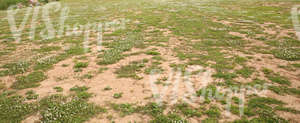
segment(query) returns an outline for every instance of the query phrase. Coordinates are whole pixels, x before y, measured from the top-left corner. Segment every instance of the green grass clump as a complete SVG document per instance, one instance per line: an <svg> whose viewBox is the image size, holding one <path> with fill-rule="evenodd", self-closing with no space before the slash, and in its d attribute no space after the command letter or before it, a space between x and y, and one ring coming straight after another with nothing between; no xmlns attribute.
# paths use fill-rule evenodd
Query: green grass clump
<svg viewBox="0 0 300 123"><path fill-rule="evenodd" d="M117 49L108 49L110 50L106 50L103 52L104 53L98 56L99 57L102 59L96 64L103 65L113 64L117 62L123 58L122 51L121 51Z"/></svg>
<svg viewBox="0 0 300 123"><path fill-rule="evenodd" d="M53 89L57 90L55 91L58 92L62 92L63 90L63 88L61 87L54 87Z"/></svg>
<svg viewBox="0 0 300 123"><path fill-rule="evenodd" d="M137 106L136 108L134 105L130 104L111 104L113 110L114 109L116 111L120 112L120 116L122 117L133 114L134 113L138 112Z"/></svg>
<svg viewBox="0 0 300 123"><path fill-rule="evenodd" d="M115 93L113 96L113 98L118 99L122 97L123 93L122 92L120 93Z"/></svg>
<svg viewBox="0 0 300 123"><path fill-rule="evenodd" d="M280 95L289 94L295 95L299 96L300 94L300 89L295 88L291 88L283 86L269 86L268 89Z"/></svg>
<svg viewBox="0 0 300 123"><path fill-rule="evenodd" d="M26 99L30 100L35 99L37 99L39 95L37 94L32 90L31 90L29 91L28 91L24 94L26 94Z"/></svg>
<svg viewBox="0 0 300 123"><path fill-rule="evenodd" d="M160 66L156 65L152 65L148 67L144 70L145 75L146 74L151 74L151 72L162 72L163 70Z"/></svg>
<svg viewBox="0 0 300 123"><path fill-rule="evenodd" d="M150 50L145 53L148 55L160 55L160 53L156 51L154 51Z"/></svg>
<svg viewBox="0 0 300 123"><path fill-rule="evenodd" d="M249 78L252 74L254 72L253 68L245 67L243 67L243 68L236 71L236 73L242 75L242 77L247 78Z"/></svg>
<svg viewBox="0 0 300 123"><path fill-rule="evenodd" d="M190 107L189 106L187 103L181 103L183 104L179 104L175 106L177 110L179 110L184 116L191 117L195 117L193 116L200 117L202 114L202 112L201 112L196 109L194 109Z"/></svg>
<svg viewBox="0 0 300 123"><path fill-rule="evenodd" d="M44 99L40 101L41 107L41 114L42 118L41 120L42 122L71 123L71 122L75 123L82 123L88 120L92 117L100 113L102 113L106 112L106 109L96 106L95 105L91 103L87 103L86 101L76 98L70 101L69 102L67 98L62 96L63 95L53 95L49 97Z"/></svg>
<svg viewBox="0 0 300 123"><path fill-rule="evenodd" d="M277 58L285 60L292 61L300 60L300 53L299 49L285 48L284 49L280 49L276 50L273 51L273 55Z"/></svg>
<svg viewBox="0 0 300 123"><path fill-rule="evenodd" d="M213 118L217 118L221 116L221 113L219 108L215 106L212 106L209 108L210 109L204 112L208 117Z"/></svg>
<svg viewBox="0 0 300 123"><path fill-rule="evenodd" d="M74 67L76 69L86 68L88 65L88 63L86 62L79 62L75 64Z"/></svg>
<svg viewBox="0 0 300 123"><path fill-rule="evenodd" d="M70 87L70 91L71 91L75 92L76 96L77 97L81 99L87 99L91 97L92 95L92 93L85 92L89 89L89 88L85 86L76 86L78 85L75 86L71 88Z"/></svg>
<svg viewBox="0 0 300 123"><path fill-rule="evenodd" d="M23 102L26 100L23 97L19 96L10 96L5 93L2 93L0 96L0 122L3 123L19 123L28 116L38 110L38 105L35 103L27 103Z"/></svg>
<svg viewBox="0 0 300 123"><path fill-rule="evenodd" d="M6 70L4 70L0 71L0 76L4 76L11 75L21 74L27 72L27 71L29 68L30 64L27 62L19 62L15 63L9 63L2 66L0 67Z"/></svg>
<svg viewBox="0 0 300 123"><path fill-rule="evenodd" d="M251 112L257 112L255 113L259 116L256 118L251 119L252 122L265 122L269 123L274 122L281 122L285 123L288 122L284 119L276 115L275 112L276 109L272 107L277 106L281 106L285 104L281 101L272 98L264 97L252 97L248 102L248 107Z"/></svg>
<svg viewBox="0 0 300 123"><path fill-rule="evenodd" d="M188 121L176 114L168 113L170 114L165 115L161 115L157 116L152 120L151 119L150 123L172 123L177 122L184 123L188 123Z"/></svg>
<svg viewBox="0 0 300 123"><path fill-rule="evenodd" d="M111 90L113 89L109 86L106 86L103 90L106 91Z"/></svg>
<svg viewBox="0 0 300 123"><path fill-rule="evenodd" d="M300 68L300 64L292 64L292 66L297 67L295 68Z"/></svg>
<svg viewBox="0 0 300 123"><path fill-rule="evenodd" d="M31 73L26 76L20 76L16 78L16 81L17 82L13 83L12 88L17 89L22 89L36 87L40 85L39 82L40 82L46 79L47 78L45 74L44 73L40 71L36 71Z"/></svg>
<svg viewBox="0 0 300 123"><path fill-rule="evenodd" d="M130 78L138 79L142 78L138 76L137 73L137 72L141 71L142 68L146 66L145 65L143 61L133 61L135 62L131 62L129 65L121 66L122 67L118 69L114 72L116 73L118 77L125 78Z"/></svg>
<svg viewBox="0 0 300 123"><path fill-rule="evenodd" d="M284 77L279 75L279 74L274 73L272 70L265 68L264 67L263 71L266 77L271 81L275 83L277 83L283 85L289 85L292 83L288 80L286 80L288 79Z"/></svg>

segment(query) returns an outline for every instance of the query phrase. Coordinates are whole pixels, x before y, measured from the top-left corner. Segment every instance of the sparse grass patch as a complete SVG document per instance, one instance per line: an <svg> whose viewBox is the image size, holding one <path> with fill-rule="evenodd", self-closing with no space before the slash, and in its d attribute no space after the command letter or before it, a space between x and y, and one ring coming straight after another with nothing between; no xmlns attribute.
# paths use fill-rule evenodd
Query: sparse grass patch
<svg viewBox="0 0 300 123"><path fill-rule="evenodd" d="M39 82L40 82L46 79L47 78L45 74L44 76L44 73L40 71L36 71L31 73L26 76L18 76L16 79L16 81L11 87L15 89L22 89L36 87L40 85Z"/></svg>
<svg viewBox="0 0 300 123"><path fill-rule="evenodd" d="M81 123L86 121L93 116L97 114L106 112L106 109L103 108L95 105L91 103L87 103L86 101L80 99L76 99L76 98L69 101L66 99L68 98L61 95L52 95L42 100L41 101L41 110L42 122L72 122Z"/></svg>
<svg viewBox="0 0 300 123"><path fill-rule="evenodd" d="M2 66L0 67L7 70L4 70L0 71L0 76L4 76L11 75L21 74L27 72L27 71L29 68L30 64L27 62L19 62L15 63L9 63Z"/></svg>
<svg viewBox="0 0 300 123"><path fill-rule="evenodd" d="M8 123L12 122L19 123L28 116L38 110L38 105L35 103L27 103L23 102L26 100L23 97L19 96L10 96L5 93L1 93L0 96L0 122L4 123Z"/></svg>
<svg viewBox="0 0 300 123"><path fill-rule="evenodd" d="M264 67L263 71L266 77L271 81L275 83L281 84L284 85L289 85L292 83L288 80L286 80L288 79L284 77L279 75L279 74L274 73L272 70L265 68Z"/></svg>
<svg viewBox="0 0 300 123"><path fill-rule="evenodd" d="M145 67L144 61L146 60L141 60L143 61L136 61L129 63L129 65L124 66L120 66L122 67L118 69L114 72L119 76L117 77L132 78L136 79L140 79L142 78L138 76L137 73L137 72L141 71L142 68Z"/></svg>
<svg viewBox="0 0 300 123"><path fill-rule="evenodd" d="M285 60L292 61L300 60L300 51L299 49L287 48L281 48L283 49L278 49L273 51L273 55L277 58Z"/></svg>
<svg viewBox="0 0 300 123"><path fill-rule="evenodd" d="M89 65L88 64L87 62L77 62L79 63L75 63L74 68L77 69L85 68Z"/></svg>
<svg viewBox="0 0 300 123"><path fill-rule="evenodd" d="M194 109L190 107L189 106L187 103L181 103L183 104L178 104L175 106L177 110L179 110L184 116L189 117L195 117L193 116L200 117L202 114L202 112L197 109Z"/></svg>
<svg viewBox="0 0 300 123"><path fill-rule="evenodd" d="M58 92L63 92L63 88L61 87L54 87L53 89L57 90L55 91Z"/></svg>
<svg viewBox="0 0 300 123"><path fill-rule="evenodd" d="M105 71L109 69L105 67L102 67L98 69L98 73L103 73Z"/></svg>
<svg viewBox="0 0 300 123"><path fill-rule="evenodd" d="M112 109L114 109L116 111L120 112L120 116L123 117L127 115L130 115L137 112L138 110L134 105L130 104L111 104Z"/></svg>
<svg viewBox="0 0 300 123"><path fill-rule="evenodd" d="M292 66L297 67L295 68L300 68L300 64L292 64Z"/></svg>
<svg viewBox="0 0 300 123"><path fill-rule="evenodd" d="M37 94L32 90L28 91L26 93L26 99L30 100L35 99L37 99L39 95Z"/></svg>
<svg viewBox="0 0 300 123"><path fill-rule="evenodd" d="M85 92L89 89L89 87L83 86L76 86L78 85L75 86L71 88L70 87L70 91L76 92L75 93L77 98L78 97L80 99L87 99L91 97L92 97L92 93Z"/></svg>
<svg viewBox="0 0 300 123"><path fill-rule="evenodd" d="M252 74L254 72L253 68L248 67L244 66L243 68L236 71L236 73L242 75L242 77L247 78L249 78Z"/></svg>

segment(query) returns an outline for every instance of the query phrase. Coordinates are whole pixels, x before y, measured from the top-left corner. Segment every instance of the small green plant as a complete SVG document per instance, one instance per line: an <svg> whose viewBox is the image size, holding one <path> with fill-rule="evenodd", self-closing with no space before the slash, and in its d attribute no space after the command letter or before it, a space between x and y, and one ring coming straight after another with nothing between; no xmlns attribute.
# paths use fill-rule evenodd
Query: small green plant
<svg viewBox="0 0 300 123"><path fill-rule="evenodd" d="M149 55L160 55L160 53L159 52L150 50L151 51L147 51L146 54Z"/></svg>
<svg viewBox="0 0 300 123"><path fill-rule="evenodd" d="M76 69L84 68L88 67L88 63L86 62L79 62L75 64L74 67Z"/></svg>
<svg viewBox="0 0 300 123"><path fill-rule="evenodd" d="M120 93L115 93L113 96L113 98L118 99L122 97L123 93L122 92Z"/></svg>
<svg viewBox="0 0 300 123"><path fill-rule="evenodd" d="M57 90L55 91L58 92L63 92L63 88L61 87L54 87L53 89Z"/></svg>
<svg viewBox="0 0 300 123"><path fill-rule="evenodd" d="M111 90L113 89L109 86L106 87L102 90L106 91Z"/></svg>

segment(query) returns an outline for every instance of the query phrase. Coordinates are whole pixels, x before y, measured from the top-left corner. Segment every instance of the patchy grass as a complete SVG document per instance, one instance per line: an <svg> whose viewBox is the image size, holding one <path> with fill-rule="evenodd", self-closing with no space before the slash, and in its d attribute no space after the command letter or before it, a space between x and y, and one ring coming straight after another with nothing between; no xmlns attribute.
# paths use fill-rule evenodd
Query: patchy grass
<svg viewBox="0 0 300 123"><path fill-rule="evenodd" d="M0 122L6 123L9 122L14 122L19 123L28 116L38 110L38 104L34 103L26 103L24 98L20 96L11 96L6 93L1 93L0 98Z"/></svg>
<svg viewBox="0 0 300 123"><path fill-rule="evenodd" d="M44 73L40 71L36 71L31 73L26 76L20 76L16 78L16 82L14 82L14 83L11 87L15 89L22 89L36 87L40 85L39 82L40 82L46 79L47 78L45 74Z"/></svg>
<svg viewBox="0 0 300 123"><path fill-rule="evenodd" d="M46 98L42 100L41 101L41 110L42 108L41 114L42 118L41 121L44 122L76 122L81 123L86 121L93 116L100 113L105 113L106 109L103 108L95 105L91 103L87 103L86 101L79 99L72 99L68 101L67 99L68 98L61 95L53 95L51 96Z"/></svg>
<svg viewBox="0 0 300 123"><path fill-rule="evenodd" d="M120 66L122 67L118 69L114 72L119 76L117 77L132 78L137 79L141 79L141 77L140 77L136 74L140 71L141 71L142 68L145 67L145 62L146 64L147 60L144 60L140 61L136 61L129 63L129 65L124 66Z"/></svg>
<svg viewBox="0 0 300 123"><path fill-rule="evenodd" d="M15 63L9 63L2 66L0 67L6 70L1 70L0 72L0 76L15 75L24 73L28 71L30 64L27 62L19 62Z"/></svg>

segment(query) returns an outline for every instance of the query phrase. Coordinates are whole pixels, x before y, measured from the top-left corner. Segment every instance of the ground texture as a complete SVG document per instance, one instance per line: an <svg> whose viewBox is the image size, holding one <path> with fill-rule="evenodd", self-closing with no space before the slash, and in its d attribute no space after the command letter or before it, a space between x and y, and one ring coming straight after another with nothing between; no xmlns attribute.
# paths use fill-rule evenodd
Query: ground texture
<svg viewBox="0 0 300 123"><path fill-rule="evenodd" d="M37 15L36 26L36 35L34 40L29 39L31 24L32 13L23 29L21 42L16 42L11 33L6 11L0 11L0 68L0 123L21 122L27 123L38 122L88 122L92 123L107 122L125 123L130 122L175 123L179 122L204 123L230 122L243 123L263 123L300 122L300 42L297 37L294 27L291 14L292 8L300 2L288 0L146 0L62 0L60 5L71 8L65 25L73 26L84 25L88 23L103 23L103 34L102 51L97 51L97 32L91 32L87 51L85 45L84 35L66 35L43 40L40 34L47 27L41 13ZM168 86L168 88L160 106L157 102L158 94L153 92L153 84L151 87L151 78L153 70L161 74L154 83L159 91ZM169 76L175 71L182 73L188 71L192 89L184 83L177 85L175 79ZM224 90L235 88L239 90L244 87L256 88L255 93L237 93L230 95ZM60 19L60 11L51 10L50 15L53 25L58 24ZM125 27L118 29L110 28L108 23L114 20L125 22ZM15 15L18 26L23 20L26 8ZM194 97L198 98L192 104L185 101L183 97L190 98ZM221 98L216 98L217 93L223 95ZM173 94L175 89L179 94ZM203 90L210 90L205 94Z"/></svg>

